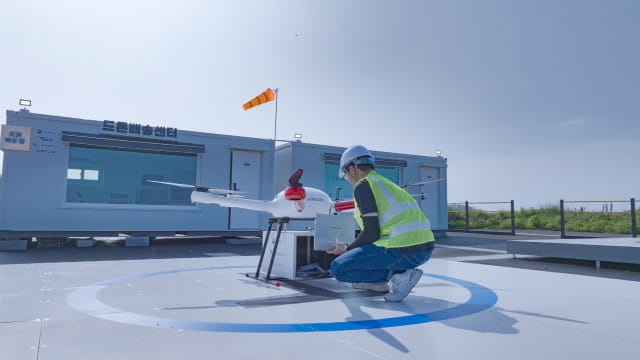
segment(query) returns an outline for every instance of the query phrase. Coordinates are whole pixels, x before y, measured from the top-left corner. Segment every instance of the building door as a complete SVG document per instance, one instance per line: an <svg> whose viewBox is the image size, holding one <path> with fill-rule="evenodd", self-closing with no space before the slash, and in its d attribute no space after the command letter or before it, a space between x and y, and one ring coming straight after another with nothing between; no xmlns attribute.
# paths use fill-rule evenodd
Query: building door
<svg viewBox="0 0 640 360"><path fill-rule="evenodd" d="M439 207L440 207L441 197L440 190L441 182L436 182L434 183L426 184L420 187L421 192L424 194L424 200L418 196L416 199L422 210L429 220L431 224L432 229L444 229L441 223ZM433 167L420 167L420 181L425 181L434 180L440 178L439 173L439 168Z"/></svg>
<svg viewBox="0 0 640 360"><path fill-rule="evenodd" d="M253 151L232 150L231 157L231 175L230 188L244 192L243 196L252 199L261 199L260 187L261 175L261 153ZM234 208L230 208L229 225L229 230L252 229L258 229L260 216L258 212L250 210Z"/></svg>

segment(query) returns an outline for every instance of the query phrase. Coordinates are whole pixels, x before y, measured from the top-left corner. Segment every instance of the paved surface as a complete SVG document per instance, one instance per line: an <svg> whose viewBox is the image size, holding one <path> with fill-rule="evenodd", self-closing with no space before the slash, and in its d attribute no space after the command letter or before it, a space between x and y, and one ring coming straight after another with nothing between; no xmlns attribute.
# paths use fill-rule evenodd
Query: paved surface
<svg viewBox="0 0 640 360"><path fill-rule="evenodd" d="M17 252L0 252L0 360L43 359L174 359L178 358L255 359L342 359L539 359L544 358L617 359L636 358L640 334L636 329L640 319L640 272L623 269L596 269L588 264L563 263L553 259L512 258L499 248L506 239L457 233L438 242L433 259L421 267L425 274L413 291L402 303L387 303L377 294L357 290L331 279L296 281L283 280L279 286L245 277L256 269L259 245L228 245L222 239L156 242L149 248L124 248L117 244L88 248L33 249Z"/></svg>
<svg viewBox="0 0 640 360"><path fill-rule="evenodd" d="M261 253L259 244L250 240L238 239L229 241L249 242L247 244L237 245L228 244L225 238L168 238L153 240L151 247L124 247L123 241L99 241L94 248L78 248L70 244L63 248L32 248L26 251L0 251L0 264L23 264L53 262L103 261L147 259L164 259L209 257L215 254L247 256L257 256ZM508 234L502 235L450 232L446 238L439 238L432 258L446 258L450 260L535 270L562 272L600 277L617 278L638 281L640 276L640 266L602 262L601 269L596 269L593 261L570 260L521 256L515 259L510 255L506 255L506 240L558 239L558 232L533 231L531 232L521 232L515 236Z"/></svg>

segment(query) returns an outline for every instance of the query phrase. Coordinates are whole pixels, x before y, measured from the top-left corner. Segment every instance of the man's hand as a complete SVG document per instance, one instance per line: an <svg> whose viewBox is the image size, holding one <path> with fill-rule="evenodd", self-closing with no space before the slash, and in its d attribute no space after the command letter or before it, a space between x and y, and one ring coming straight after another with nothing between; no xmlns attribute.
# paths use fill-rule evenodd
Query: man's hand
<svg viewBox="0 0 640 360"><path fill-rule="evenodd" d="M337 239L336 241L336 247L332 250L326 251L327 253L335 255L340 255L347 251L347 246L345 243L339 242Z"/></svg>

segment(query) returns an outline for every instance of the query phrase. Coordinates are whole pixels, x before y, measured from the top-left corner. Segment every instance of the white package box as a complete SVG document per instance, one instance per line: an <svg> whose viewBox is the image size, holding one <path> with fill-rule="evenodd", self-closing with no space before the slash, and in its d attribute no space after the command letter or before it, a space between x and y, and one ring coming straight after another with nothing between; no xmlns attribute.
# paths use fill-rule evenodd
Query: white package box
<svg viewBox="0 0 640 360"><path fill-rule="evenodd" d="M299 280L296 276L296 272L298 264L296 263L297 255L297 246L298 238L303 237L310 239L313 242L314 231L282 231L280 235L280 239L277 247L270 278L277 278L279 277L294 280ZM260 271L260 278L265 278L267 273L277 235L277 230L272 230L269 239L269 243L266 249ZM263 245L267 232L263 230Z"/></svg>

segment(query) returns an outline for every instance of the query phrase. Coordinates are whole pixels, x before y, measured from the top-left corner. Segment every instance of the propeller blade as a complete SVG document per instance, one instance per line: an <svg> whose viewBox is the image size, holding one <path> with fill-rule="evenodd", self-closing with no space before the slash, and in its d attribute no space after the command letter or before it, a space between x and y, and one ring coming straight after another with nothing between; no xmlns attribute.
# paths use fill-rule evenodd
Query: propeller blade
<svg viewBox="0 0 640 360"><path fill-rule="evenodd" d="M304 186L299 182L301 178L303 173L303 169L297 169L290 177L288 183L289 181L289 186L295 187L299 187Z"/></svg>
<svg viewBox="0 0 640 360"><path fill-rule="evenodd" d="M160 181L152 180L146 180L149 182L183 188L188 188L200 192L209 192L218 195L224 195L222 196L230 195L234 195L247 194L241 191L228 189L224 189L212 188L201 186L192 185L177 183Z"/></svg>
<svg viewBox="0 0 640 360"><path fill-rule="evenodd" d="M418 187L424 185L442 181L446 179L447 178L440 178L436 179L418 182L402 186L403 188L412 187Z"/></svg>
<svg viewBox="0 0 640 360"><path fill-rule="evenodd" d="M177 187L194 189L197 187L195 185L191 185L178 183L168 182L159 181L151 180L147 180L148 182L161 184L173 186Z"/></svg>

